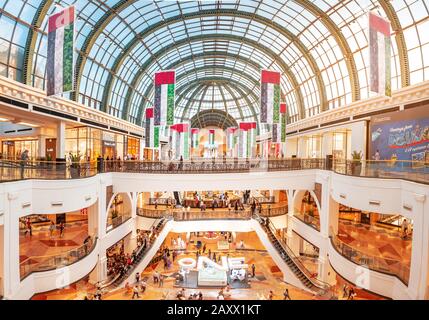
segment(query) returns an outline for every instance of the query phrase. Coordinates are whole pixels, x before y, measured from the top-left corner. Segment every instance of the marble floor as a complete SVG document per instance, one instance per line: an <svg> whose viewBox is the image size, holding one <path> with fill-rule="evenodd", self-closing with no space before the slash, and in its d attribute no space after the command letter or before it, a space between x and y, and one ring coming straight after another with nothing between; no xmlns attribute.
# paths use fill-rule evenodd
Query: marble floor
<svg viewBox="0 0 429 320"><path fill-rule="evenodd" d="M243 257L248 265L255 264L256 269L255 276L250 279L251 289L231 289L231 296L226 300L254 300L267 299L270 291L274 292L273 300L282 300L285 288L289 288L289 293L292 300L311 300L326 299L315 295L309 292L299 289L284 282L281 271L268 254L254 231L247 233L238 233L235 242L231 244L228 251L218 250L217 241L223 237L220 233L206 234L200 236L192 235L184 252L180 254L170 268L165 270L162 262L151 265L144 270L135 270L142 273L142 278L147 278L147 288L145 292L140 294L139 300L174 300L176 295L180 288L175 286L175 274L179 271L178 260L187 257L195 258L196 252L195 242L199 240L206 244L206 255L209 250L222 255L229 254L230 257ZM85 295L91 296L95 291L94 286L88 283L87 278L66 288L36 295L33 299L44 299L48 300L55 299L83 299ZM128 292L124 287L110 292L103 293L103 300L132 300L132 292ZM185 289L185 296L201 291L205 300L217 300L219 288L206 288L202 289ZM169 233L163 245L172 249L173 239L180 237L185 240L186 234ZM363 290L356 289L357 295L356 300L363 299L380 299L380 297L371 294ZM155 270L164 275L165 279L162 287L153 282L153 274ZM342 279L337 276L337 285L333 288L340 300L344 299L341 294L342 286ZM245 249L236 248L242 239Z"/></svg>
<svg viewBox="0 0 429 320"><path fill-rule="evenodd" d="M338 228L338 237L341 241L355 249L369 255L392 260L400 261L403 265L410 266L411 257L412 239L410 238L405 240L400 237L400 231L395 228L387 228L374 225L370 226L365 224L349 222L340 220Z"/></svg>
<svg viewBox="0 0 429 320"><path fill-rule="evenodd" d="M48 225L41 226L33 225L32 236L24 233L24 230L20 231L19 242L20 240L20 263L24 262L28 265L36 264L41 262L51 256L57 255L71 250L81 246L88 235L88 226L87 221L75 221L70 223L66 223L63 236L61 238L59 230L55 230L51 238Z"/></svg>

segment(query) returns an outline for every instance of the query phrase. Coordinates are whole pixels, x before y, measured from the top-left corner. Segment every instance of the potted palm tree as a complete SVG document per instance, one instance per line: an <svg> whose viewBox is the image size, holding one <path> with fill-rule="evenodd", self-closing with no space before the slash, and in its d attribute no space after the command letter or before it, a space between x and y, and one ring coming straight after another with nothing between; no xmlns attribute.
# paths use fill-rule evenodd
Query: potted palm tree
<svg viewBox="0 0 429 320"><path fill-rule="evenodd" d="M353 151L351 155L352 155L352 160L351 167L352 175L356 176L360 176L362 167L361 159L362 161L362 153L361 151L357 152L358 151Z"/></svg>
<svg viewBox="0 0 429 320"><path fill-rule="evenodd" d="M70 154L70 162L71 160L70 169L71 178L75 179L76 178L80 177L80 163L81 157L80 153L76 153L78 154Z"/></svg>

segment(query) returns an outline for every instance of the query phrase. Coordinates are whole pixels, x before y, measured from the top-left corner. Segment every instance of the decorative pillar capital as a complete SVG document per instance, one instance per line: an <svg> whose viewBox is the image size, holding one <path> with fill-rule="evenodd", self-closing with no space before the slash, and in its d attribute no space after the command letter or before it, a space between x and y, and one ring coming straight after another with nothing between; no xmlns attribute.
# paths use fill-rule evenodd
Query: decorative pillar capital
<svg viewBox="0 0 429 320"><path fill-rule="evenodd" d="M417 202L421 202L421 203L425 202L426 196L427 195L421 194L414 194L414 197Z"/></svg>

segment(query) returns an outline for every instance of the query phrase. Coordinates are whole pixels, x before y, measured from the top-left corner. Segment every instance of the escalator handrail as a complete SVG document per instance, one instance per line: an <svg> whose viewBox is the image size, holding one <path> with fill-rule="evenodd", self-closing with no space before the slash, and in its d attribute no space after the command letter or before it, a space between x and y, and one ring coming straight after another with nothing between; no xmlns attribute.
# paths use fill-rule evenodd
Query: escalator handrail
<svg viewBox="0 0 429 320"><path fill-rule="evenodd" d="M285 252L304 276L316 287L323 290L323 291L328 292L332 287L331 285L323 281L314 278L310 276L310 272L299 260L286 243L278 239L275 233L276 229L272 221L268 217L268 228L272 235L274 236ZM258 221L263 221L259 215L255 214Z"/></svg>

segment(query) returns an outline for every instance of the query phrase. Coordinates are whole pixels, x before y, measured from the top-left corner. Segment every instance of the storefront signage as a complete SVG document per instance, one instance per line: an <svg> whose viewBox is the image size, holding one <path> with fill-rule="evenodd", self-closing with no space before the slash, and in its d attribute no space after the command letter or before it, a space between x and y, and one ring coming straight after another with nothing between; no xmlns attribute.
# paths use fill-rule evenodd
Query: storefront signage
<svg viewBox="0 0 429 320"><path fill-rule="evenodd" d="M115 147L116 145L117 144L113 141L114 142L110 141L103 141L104 146L107 147Z"/></svg>
<svg viewBox="0 0 429 320"><path fill-rule="evenodd" d="M371 160L376 160L376 153L379 152L379 160L403 160L424 161L429 151L429 106L425 106L397 112L393 112L372 117L370 121L370 130L369 143Z"/></svg>

